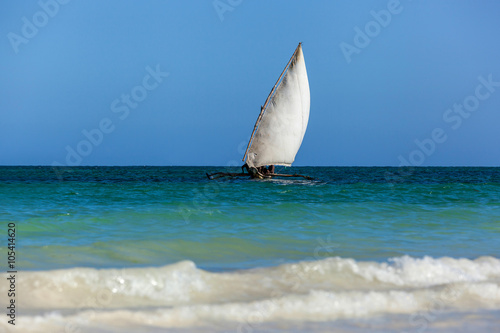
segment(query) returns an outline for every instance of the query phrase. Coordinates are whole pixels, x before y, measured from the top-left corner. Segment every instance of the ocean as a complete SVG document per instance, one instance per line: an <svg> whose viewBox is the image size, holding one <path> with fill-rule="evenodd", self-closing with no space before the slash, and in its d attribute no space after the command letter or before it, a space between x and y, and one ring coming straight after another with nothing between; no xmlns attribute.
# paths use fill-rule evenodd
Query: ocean
<svg viewBox="0 0 500 333"><path fill-rule="evenodd" d="M0 199L2 281L0 291L4 313L0 322L0 332L373 332L500 332L500 168L436 167L401 168L377 167L297 167L276 170L311 175L314 180L296 179L251 180L244 178L209 180L204 172L230 171L238 172L240 168L208 167L4 167L0 168Z"/></svg>

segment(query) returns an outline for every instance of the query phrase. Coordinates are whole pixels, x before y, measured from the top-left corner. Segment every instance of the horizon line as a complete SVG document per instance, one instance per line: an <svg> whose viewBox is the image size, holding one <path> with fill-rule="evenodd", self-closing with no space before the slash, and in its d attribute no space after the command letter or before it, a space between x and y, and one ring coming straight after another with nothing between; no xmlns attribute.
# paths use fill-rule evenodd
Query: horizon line
<svg viewBox="0 0 500 333"><path fill-rule="evenodd" d="M71 166L61 165L55 166L47 164L0 164L0 167L39 167L62 168L96 167L195 167L226 168L241 168L241 166L208 165L163 165L149 164L109 165L85 165ZM492 165L422 165L418 166L406 165L402 166L386 165L298 165L287 167L283 166L283 168L294 168L313 167L322 168L320 167L330 168L334 167L339 168L346 167L369 168L433 168L431 167L440 168L458 168L462 167L471 168L499 168L500 164L496 166Z"/></svg>

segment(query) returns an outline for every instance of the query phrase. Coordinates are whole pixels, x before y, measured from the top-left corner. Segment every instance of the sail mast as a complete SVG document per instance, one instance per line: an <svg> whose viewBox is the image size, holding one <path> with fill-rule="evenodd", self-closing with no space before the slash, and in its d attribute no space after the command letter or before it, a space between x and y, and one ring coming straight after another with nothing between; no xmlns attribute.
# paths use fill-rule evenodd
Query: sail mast
<svg viewBox="0 0 500 333"><path fill-rule="evenodd" d="M261 111L254 126L251 136L244 155L242 161L245 161L246 156L247 156L249 150L256 130L264 113L271 98L281 80L281 79L288 68L290 64L296 55L296 54L301 46L302 43L300 42L290 59L281 74L273 87L264 104L261 108Z"/></svg>

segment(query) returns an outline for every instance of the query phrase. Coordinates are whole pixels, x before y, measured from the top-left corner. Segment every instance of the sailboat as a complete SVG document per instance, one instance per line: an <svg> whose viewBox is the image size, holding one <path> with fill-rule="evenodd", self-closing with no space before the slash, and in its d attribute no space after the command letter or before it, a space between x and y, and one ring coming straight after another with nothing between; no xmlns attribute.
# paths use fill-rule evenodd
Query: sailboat
<svg viewBox="0 0 500 333"><path fill-rule="evenodd" d="M310 94L309 85L302 47L300 42L272 89L260 111L259 115L255 124L243 158L244 163L241 173L226 173L220 172L206 175L209 179L213 179L225 176L248 176L259 179L278 177L298 177L311 178L307 176L294 174L279 174L274 172L274 165L291 166L300 147L307 128L310 108Z"/></svg>

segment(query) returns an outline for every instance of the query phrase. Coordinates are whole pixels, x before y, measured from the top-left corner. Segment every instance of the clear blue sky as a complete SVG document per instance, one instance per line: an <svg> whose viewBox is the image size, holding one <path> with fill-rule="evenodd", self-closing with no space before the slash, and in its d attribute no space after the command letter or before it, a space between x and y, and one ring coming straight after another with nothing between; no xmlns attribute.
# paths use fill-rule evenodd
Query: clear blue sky
<svg viewBox="0 0 500 333"><path fill-rule="evenodd" d="M294 165L377 166L408 164L459 166L463 165L500 166L500 1L395 1L195 0L118 1L74 0L7 1L0 4L1 63L0 90L0 165L206 165L240 164L244 149L261 106L275 81L299 42L303 45L311 92L311 109L309 126Z"/></svg>

